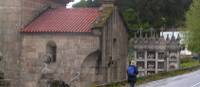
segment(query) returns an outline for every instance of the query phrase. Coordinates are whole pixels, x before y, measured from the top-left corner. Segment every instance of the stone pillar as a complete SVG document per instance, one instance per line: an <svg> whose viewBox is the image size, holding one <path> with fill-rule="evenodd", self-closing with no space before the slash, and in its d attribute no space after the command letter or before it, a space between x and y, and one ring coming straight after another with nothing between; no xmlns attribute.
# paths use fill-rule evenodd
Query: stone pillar
<svg viewBox="0 0 200 87"><path fill-rule="evenodd" d="M178 50L177 55L177 69L180 69L180 52Z"/></svg>
<svg viewBox="0 0 200 87"><path fill-rule="evenodd" d="M147 75L147 51L145 49L145 60L144 58L145 62L145 75Z"/></svg>
<svg viewBox="0 0 200 87"><path fill-rule="evenodd" d="M155 73L158 73L158 51L154 52L156 53L155 64Z"/></svg>
<svg viewBox="0 0 200 87"><path fill-rule="evenodd" d="M137 51L134 51L134 58L133 58L137 63Z"/></svg>
<svg viewBox="0 0 200 87"><path fill-rule="evenodd" d="M168 56L167 55L166 62L166 67L167 69L165 70L169 71L169 52L166 52Z"/></svg>

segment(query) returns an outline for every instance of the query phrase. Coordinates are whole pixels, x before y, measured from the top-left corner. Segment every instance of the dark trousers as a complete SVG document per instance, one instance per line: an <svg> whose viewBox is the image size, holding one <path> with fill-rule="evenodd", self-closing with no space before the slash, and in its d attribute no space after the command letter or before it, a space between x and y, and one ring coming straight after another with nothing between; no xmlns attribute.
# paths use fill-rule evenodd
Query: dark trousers
<svg viewBox="0 0 200 87"><path fill-rule="evenodd" d="M135 83L136 83L137 77L135 76L128 76L128 82L130 85L130 87L134 87Z"/></svg>
<svg viewBox="0 0 200 87"><path fill-rule="evenodd" d="M134 87L135 83L135 81L129 81L130 87Z"/></svg>

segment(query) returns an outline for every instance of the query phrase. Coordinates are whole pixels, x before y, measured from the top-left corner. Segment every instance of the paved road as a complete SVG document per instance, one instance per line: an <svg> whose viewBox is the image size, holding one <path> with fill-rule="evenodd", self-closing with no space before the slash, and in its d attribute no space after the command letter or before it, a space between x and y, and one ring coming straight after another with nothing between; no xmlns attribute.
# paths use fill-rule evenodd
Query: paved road
<svg viewBox="0 0 200 87"><path fill-rule="evenodd" d="M200 70L196 71L191 73L178 76L174 77L161 80L151 82L143 85L137 86L138 87L200 87Z"/></svg>

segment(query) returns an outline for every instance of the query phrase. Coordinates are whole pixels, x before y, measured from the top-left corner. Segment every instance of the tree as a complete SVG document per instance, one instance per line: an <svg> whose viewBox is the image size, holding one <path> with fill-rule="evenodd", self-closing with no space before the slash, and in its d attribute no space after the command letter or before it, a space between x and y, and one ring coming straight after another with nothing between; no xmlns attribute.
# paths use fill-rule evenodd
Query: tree
<svg viewBox="0 0 200 87"><path fill-rule="evenodd" d="M197 53L200 54L200 9L199 11L200 7L200 0L193 0L193 4L191 5L190 9L187 13L186 18L186 28L189 32L188 34L188 38L186 38L188 43L188 48L192 51Z"/></svg>
<svg viewBox="0 0 200 87"><path fill-rule="evenodd" d="M185 22L185 13L188 9L190 5L191 1L192 0L116 0L116 4L119 8L121 13L122 13L126 23L127 24L129 29L129 34L131 38L133 35L133 31L141 28L147 30L152 27L156 28L165 27L169 28L174 27L179 27L184 26ZM101 6L101 4L100 0L91 0L85 1L87 0L83 0L79 3L78 3L72 7L97 7ZM158 31L159 33L159 30Z"/></svg>
<svg viewBox="0 0 200 87"><path fill-rule="evenodd" d="M122 13L124 13L126 10L127 9L131 8L134 9L135 13L134 13L137 17L137 19L131 19L137 21L137 24L148 24L150 28L151 27L154 27L159 28L163 26L170 27L178 27L184 25L185 19L185 13L187 10L191 2L191 0L118 0L117 3L120 8ZM139 27L132 26L128 28L137 28ZM147 27L146 25L144 28Z"/></svg>
<svg viewBox="0 0 200 87"><path fill-rule="evenodd" d="M184 25L185 19L185 13L188 9L190 5L191 1L192 0L116 0L116 3L120 9L120 10L123 14L126 20L127 19L127 15L129 15L129 18L131 14L134 16L125 21L127 22L128 26L129 25L128 27L132 29L144 28L148 28L152 27L159 28L164 26L169 27L179 27ZM82 1L74 5L73 7L97 7L101 6L101 4L100 0L82 0Z"/></svg>

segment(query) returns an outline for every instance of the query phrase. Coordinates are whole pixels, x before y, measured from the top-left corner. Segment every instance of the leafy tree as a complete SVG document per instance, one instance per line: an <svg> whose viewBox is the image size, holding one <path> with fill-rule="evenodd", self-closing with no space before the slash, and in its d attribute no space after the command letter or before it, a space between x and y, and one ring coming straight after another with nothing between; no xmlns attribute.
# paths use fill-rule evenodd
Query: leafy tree
<svg viewBox="0 0 200 87"><path fill-rule="evenodd" d="M184 15L188 8L190 4L191 0L118 0L117 3L123 13L127 13L126 10L127 9L131 8L134 9L135 13L133 14L137 16L137 19L131 19L137 21L137 24L148 24L150 28L151 27L156 27L158 28L162 26L171 27L178 27L183 25L185 20L185 19ZM134 26L133 26L129 26L129 28L139 28ZM147 26L143 27L146 28L146 27ZM129 20L131 20L130 18ZM127 23L129 23L128 21Z"/></svg>
<svg viewBox="0 0 200 87"><path fill-rule="evenodd" d="M189 11L187 12L186 19L187 19L186 23L186 27L189 32L187 40L189 49L192 50L192 51L197 53L200 54L200 23L199 25L200 21L200 0L193 0L193 2L192 6L191 6Z"/></svg>
<svg viewBox="0 0 200 87"><path fill-rule="evenodd" d="M163 27L179 27L184 25L185 21L185 13L188 9L190 5L191 1L192 0L116 0L116 4L119 8L121 13L122 13L125 20L128 26L129 30L129 35L133 37L132 32L135 30L142 28L147 30L152 27L160 29L158 28ZM85 1L87 0L83 0L79 3L78 3L72 7L97 7L101 6L101 4L100 0L91 0ZM159 30L158 31L159 33Z"/></svg>
<svg viewBox="0 0 200 87"><path fill-rule="evenodd" d="M87 7L87 2L85 0L81 0L81 1L73 5L73 7L77 8L78 7Z"/></svg>
<svg viewBox="0 0 200 87"><path fill-rule="evenodd" d="M126 20L129 26L129 28L136 29L143 27L142 28L156 27L158 28L162 26L171 27L176 27L183 26L185 21L185 17L184 16L191 2L191 0L116 0L116 4L118 5ZM99 7L101 4L100 0L82 0L82 1L74 5L73 7ZM127 19L126 15L127 16L128 14L129 18L132 13L133 17Z"/></svg>

